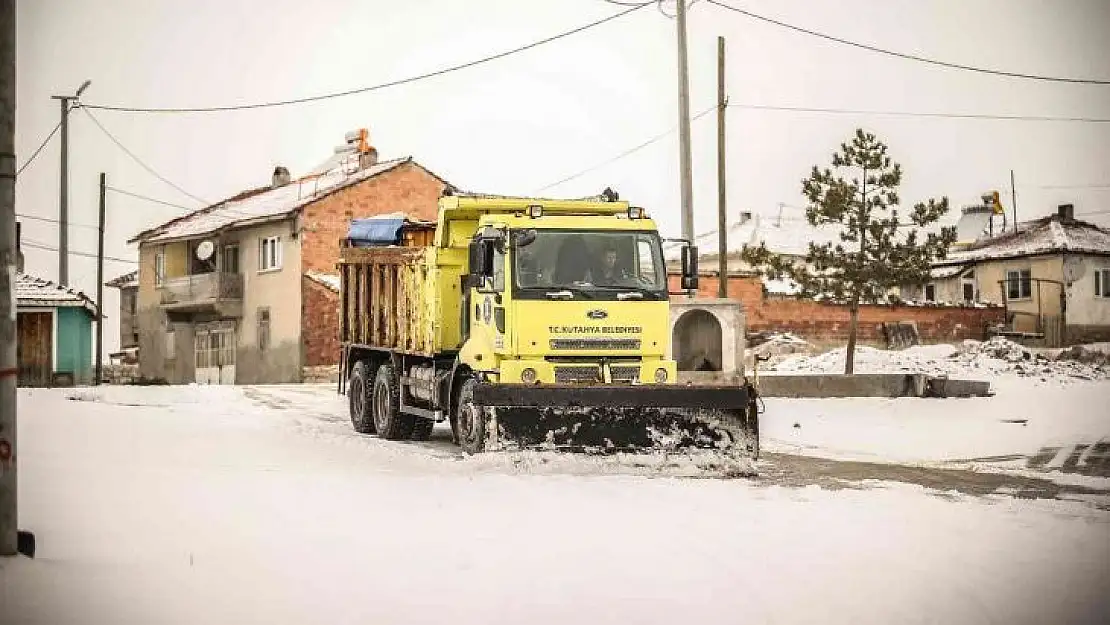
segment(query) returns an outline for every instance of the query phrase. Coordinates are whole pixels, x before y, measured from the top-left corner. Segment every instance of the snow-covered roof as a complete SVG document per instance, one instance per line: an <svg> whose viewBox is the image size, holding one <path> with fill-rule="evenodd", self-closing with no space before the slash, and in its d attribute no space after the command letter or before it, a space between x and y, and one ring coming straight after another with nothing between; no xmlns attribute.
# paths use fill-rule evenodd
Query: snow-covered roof
<svg viewBox="0 0 1110 625"><path fill-rule="evenodd" d="M138 270L136 270L117 277L105 283L105 286L116 288L121 288L136 287L139 285L138 278Z"/></svg>
<svg viewBox="0 0 1110 625"><path fill-rule="evenodd" d="M138 234L129 241L155 242L195 237L212 233L229 227L262 223L286 218L301 208L334 192L390 171L402 165L415 162L410 156L378 163L363 169L358 168L357 158L340 161L323 173L306 176L276 188L266 187L245 192L214 205L194 212Z"/></svg>
<svg viewBox="0 0 1110 625"><path fill-rule="evenodd" d="M779 295L798 295L801 291L801 287L795 282L787 277L783 277L779 279L772 279L764 277L762 282L768 294Z"/></svg>
<svg viewBox="0 0 1110 625"><path fill-rule="evenodd" d="M322 273L311 271L307 271L304 275L311 280L337 293L341 290L341 280L339 275Z"/></svg>
<svg viewBox="0 0 1110 625"><path fill-rule="evenodd" d="M930 271L930 277L934 279L942 279L954 277L959 274L965 269L965 265L961 264L956 265L934 266Z"/></svg>
<svg viewBox="0 0 1110 625"><path fill-rule="evenodd" d="M1054 253L1071 252L1110 255L1110 230L1080 220L1061 220L1057 214L1036 220L1019 224L1016 230L978 241L963 249L951 251L943 261L938 261L937 265L963 264L979 260L1014 258Z"/></svg>
<svg viewBox="0 0 1110 625"><path fill-rule="evenodd" d="M92 315L96 316L96 307L92 300L84 294L71 288L63 287L51 281L23 273L17 274L16 291L17 307L80 307L85 309Z"/></svg>

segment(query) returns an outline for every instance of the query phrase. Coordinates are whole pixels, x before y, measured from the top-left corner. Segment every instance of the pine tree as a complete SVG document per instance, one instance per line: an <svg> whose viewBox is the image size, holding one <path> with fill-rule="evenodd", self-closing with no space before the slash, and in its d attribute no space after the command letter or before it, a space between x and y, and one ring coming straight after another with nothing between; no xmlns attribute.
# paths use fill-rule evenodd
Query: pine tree
<svg viewBox="0 0 1110 625"><path fill-rule="evenodd" d="M798 284L801 297L816 297L849 305L850 325L845 374L853 374L860 303L884 301L892 288L902 285L927 283L932 261L945 258L946 250L956 239L955 227L945 227L920 239L918 229L935 222L948 212L948 198L932 199L915 205L907 221L900 219L898 190L902 177L902 168L887 155L888 147L871 134L859 129L849 143L843 143L832 158L832 168L813 168L809 177L802 181L802 191L810 203L806 211L807 222L815 226L841 224L840 243L810 243L805 263L796 263L770 252L762 241L757 248L745 248L743 258L771 279L789 278Z"/></svg>

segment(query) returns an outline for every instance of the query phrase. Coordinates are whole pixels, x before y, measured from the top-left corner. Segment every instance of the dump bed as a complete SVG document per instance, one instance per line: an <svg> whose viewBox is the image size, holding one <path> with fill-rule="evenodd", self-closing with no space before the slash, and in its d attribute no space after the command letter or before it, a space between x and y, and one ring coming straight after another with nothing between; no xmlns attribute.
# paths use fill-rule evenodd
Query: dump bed
<svg viewBox="0 0 1110 625"><path fill-rule="evenodd" d="M340 338L342 343L362 345L412 354L430 355L435 352L435 303L433 278L434 270L434 249L429 246L435 227L405 228L398 245L358 247L345 240L340 249L339 271L341 278L340 314Z"/></svg>

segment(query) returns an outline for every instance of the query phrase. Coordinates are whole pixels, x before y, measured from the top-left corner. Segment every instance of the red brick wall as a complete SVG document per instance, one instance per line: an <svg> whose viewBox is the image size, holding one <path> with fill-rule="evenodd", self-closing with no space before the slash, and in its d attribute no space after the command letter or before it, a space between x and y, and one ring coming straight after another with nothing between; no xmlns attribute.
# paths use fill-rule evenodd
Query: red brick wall
<svg viewBox="0 0 1110 625"><path fill-rule="evenodd" d="M361 183L343 189L307 206L304 211L301 246L302 254L302 271L314 271L331 274L337 273L336 265L338 258L340 240L346 236L350 220L357 217L365 217L394 212L403 212L412 217L435 221L438 211L438 200L445 186L443 182L413 163L407 163Z"/></svg>
<svg viewBox="0 0 1110 625"><path fill-rule="evenodd" d="M339 294L307 277L302 277L302 338L304 366L330 365L339 363Z"/></svg>
<svg viewBox="0 0 1110 625"><path fill-rule="evenodd" d="M727 289L730 298L740 300L747 316L747 332L788 331L819 344L842 343L847 340L849 328L849 309L845 306L779 296L764 296L760 279L756 277L736 276L729 278ZM983 339L985 326L1003 321L1004 313L1001 307L990 308L872 305L863 305L860 310L859 341L869 343L883 343L882 322L915 322L922 342L951 342L969 338ZM702 276L699 280L698 298L717 298L718 282L716 276ZM679 290L678 276L671 276L671 290Z"/></svg>

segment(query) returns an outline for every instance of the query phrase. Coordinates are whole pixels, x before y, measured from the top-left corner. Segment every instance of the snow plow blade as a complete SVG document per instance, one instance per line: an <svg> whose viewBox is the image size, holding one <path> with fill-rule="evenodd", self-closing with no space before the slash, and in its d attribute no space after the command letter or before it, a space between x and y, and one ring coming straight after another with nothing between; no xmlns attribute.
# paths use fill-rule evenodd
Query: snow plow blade
<svg viewBox="0 0 1110 625"><path fill-rule="evenodd" d="M600 452L696 449L710 450L757 459L759 448L757 393L751 386L617 385L538 385L481 383L475 388L474 402L491 409L495 426L491 430L490 449L553 448Z"/></svg>

